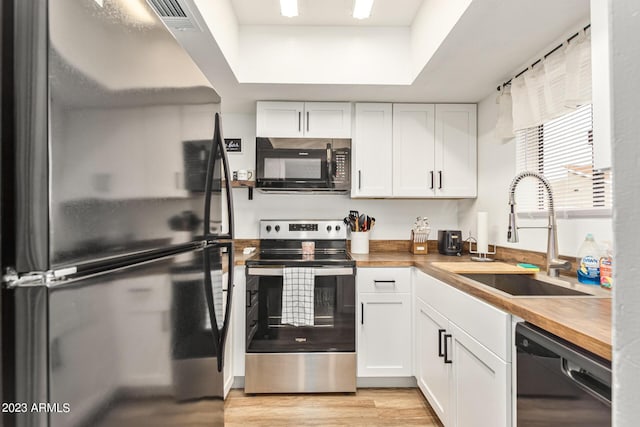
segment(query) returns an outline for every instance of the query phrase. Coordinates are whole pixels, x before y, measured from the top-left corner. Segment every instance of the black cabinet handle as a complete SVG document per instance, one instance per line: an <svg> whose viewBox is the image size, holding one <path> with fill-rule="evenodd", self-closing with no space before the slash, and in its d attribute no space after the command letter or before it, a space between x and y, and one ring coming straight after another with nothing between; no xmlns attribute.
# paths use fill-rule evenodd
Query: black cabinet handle
<svg viewBox="0 0 640 427"><path fill-rule="evenodd" d="M383 283L387 283L394 284L395 286L396 281L394 280L374 280L374 284Z"/></svg>
<svg viewBox="0 0 640 427"><path fill-rule="evenodd" d="M439 179L439 187L437 188L442 189L443 185L442 176L442 171L438 171Z"/></svg>
<svg viewBox="0 0 640 427"><path fill-rule="evenodd" d="M434 171L430 171L430 180L431 184L430 185L430 189L434 189Z"/></svg>
<svg viewBox="0 0 640 427"><path fill-rule="evenodd" d="M301 124L302 116L302 112L298 112L298 119L299 123L297 124L299 124L298 129L299 127L299 132L302 131Z"/></svg>
<svg viewBox="0 0 640 427"><path fill-rule="evenodd" d="M358 188L360 191L361 187L361 170L359 170L358 173Z"/></svg>
<svg viewBox="0 0 640 427"><path fill-rule="evenodd" d="M308 110L306 113L306 129L308 133L310 126L309 120L310 122L310 116Z"/></svg>
<svg viewBox="0 0 640 427"><path fill-rule="evenodd" d="M450 358L449 360L448 349L448 343L447 339L449 338L453 338L451 334L445 334L444 337L444 363L447 364L452 364L452 360Z"/></svg>
<svg viewBox="0 0 640 427"><path fill-rule="evenodd" d="M443 334L447 331L444 329L439 329L438 332L439 337L438 338L438 356L440 357L444 357L444 353L442 347L442 338Z"/></svg>
<svg viewBox="0 0 640 427"><path fill-rule="evenodd" d="M365 304L361 303L361 323L363 326L364 322L364 305Z"/></svg>

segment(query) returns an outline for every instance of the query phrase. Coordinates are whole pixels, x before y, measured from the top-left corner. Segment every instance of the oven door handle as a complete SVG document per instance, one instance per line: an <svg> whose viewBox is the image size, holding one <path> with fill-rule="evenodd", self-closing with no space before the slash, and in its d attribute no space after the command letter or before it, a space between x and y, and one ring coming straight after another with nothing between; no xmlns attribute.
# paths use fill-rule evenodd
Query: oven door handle
<svg viewBox="0 0 640 427"><path fill-rule="evenodd" d="M314 269L315 276L349 276L354 275L354 268L350 267L320 267ZM252 276L283 276L284 272L284 267L249 267L247 270L247 275Z"/></svg>

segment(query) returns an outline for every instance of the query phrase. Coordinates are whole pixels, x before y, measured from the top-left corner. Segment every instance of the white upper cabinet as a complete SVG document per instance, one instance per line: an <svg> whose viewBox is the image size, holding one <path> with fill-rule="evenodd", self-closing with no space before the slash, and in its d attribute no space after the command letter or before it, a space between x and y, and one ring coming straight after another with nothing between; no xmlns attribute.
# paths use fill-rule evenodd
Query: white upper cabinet
<svg viewBox="0 0 640 427"><path fill-rule="evenodd" d="M477 196L477 109L475 104L438 104L435 108L435 162L434 167L436 196L440 197L463 198L472 198Z"/></svg>
<svg viewBox="0 0 640 427"><path fill-rule="evenodd" d="M338 138L351 138L351 103L319 102L299 102L257 101L256 129L258 137L277 137L284 138L289 137Z"/></svg>
<svg viewBox="0 0 640 427"><path fill-rule="evenodd" d="M352 144L352 185L351 197L392 197L392 104L386 103L360 103L355 106L355 132Z"/></svg>
<svg viewBox="0 0 640 427"><path fill-rule="evenodd" d="M445 198L472 198L477 196L477 153L476 104L356 104L353 155L352 197Z"/></svg>
<svg viewBox="0 0 640 427"><path fill-rule="evenodd" d="M304 102L265 102L261 101L257 103L257 115L256 113L257 122L256 135L259 137L303 137L303 124Z"/></svg>
<svg viewBox="0 0 640 427"><path fill-rule="evenodd" d="M304 121L305 124L304 131L306 137L321 138L351 138L351 103L317 102L306 102L304 106L305 110Z"/></svg>
<svg viewBox="0 0 640 427"><path fill-rule="evenodd" d="M434 122L435 108L433 104L393 104L393 195L397 197L433 197L435 193L435 180L433 168L435 144L434 129Z"/></svg>

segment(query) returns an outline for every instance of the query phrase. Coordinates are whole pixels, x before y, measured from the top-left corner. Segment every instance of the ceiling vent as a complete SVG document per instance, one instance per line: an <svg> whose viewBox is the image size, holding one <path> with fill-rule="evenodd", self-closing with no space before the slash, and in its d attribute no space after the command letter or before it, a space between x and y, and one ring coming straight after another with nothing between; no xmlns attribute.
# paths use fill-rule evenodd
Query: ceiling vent
<svg viewBox="0 0 640 427"><path fill-rule="evenodd" d="M181 31L201 31L201 28L193 17L193 15L185 4L181 4L178 0L147 0L165 24L171 29Z"/></svg>

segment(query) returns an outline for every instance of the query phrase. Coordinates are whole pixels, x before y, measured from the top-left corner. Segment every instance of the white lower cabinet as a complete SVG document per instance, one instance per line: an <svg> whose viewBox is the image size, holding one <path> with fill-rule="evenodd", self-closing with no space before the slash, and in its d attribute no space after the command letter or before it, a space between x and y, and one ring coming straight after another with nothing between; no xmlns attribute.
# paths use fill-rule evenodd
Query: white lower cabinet
<svg viewBox="0 0 640 427"><path fill-rule="evenodd" d="M411 376L411 295L407 293L359 293L360 303L359 312L357 366L358 366L358 377L373 377L392 376L396 377Z"/></svg>
<svg viewBox="0 0 640 427"><path fill-rule="evenodd" d="M233 376L238 377L244 377L245 371L245 350L246 342L245 323L246 315L245 317L246 301L246 287L245 266L236 266L234 269L234 285L232 301L232 315L231 322L233 333L229 333L227 345L232 346L233 350L232 362L233 368Z"/></svg>
<svg viewBox="0 0 640 427"><path fill-rule="evenodd" d="M488 426L505 427L510 425L510 376L511 364L502 360L479 343L455 325L451 323L452 345L453 386L452 395L453 400L451 413L453 419L450 425L469 427L483 427Z"/></svg>
<svg viewBox="0 0 640 427"><path fill-rule="evenodd" d="M357 377L412 377L412 359L411 282L411 271L407 268L358 268L356 281L358 297L357 314Z"/></svg>
<svg viewBox="0 0 640 427"><path fill-rule="evenodd" d="M414 274L415 305L415 374L418 386L442 422L447 427L507 427L511 426L511 362L498 356L509 354L509 340L495 341L492 337L509 336L509 315L467 294L461 292L421 272ZM469 325L482 325L488 330L473 337L466 329L459 326L456 322Z"/></svg>
<svg viewBox="0 0 640 427"><path fill-rule="evenodd" d="M234 376L234 355L235 351L233 338L235 333L235 326L233 320L233 309L232 308L231 316L231 320L228 327L227 336L225 343L223 376L224 380L224 398L226 398L233 384ZM227 289L227 293L229 286L234 286L229 283L229 273L223 273L223 289ZM233 304L233 294L232 296L232 306ZM222 305L227 309L226 306Z"/></svg>
<svg viewBox="0 0 640 427"><path fill-rule="evenodd" d="M451 364L444 363L444 337L449 325L447 319L419 298L416 298L415 311L415 325L416 331L415 348L416 352L415 363L415 373L418 386L423 393L442 422L446 425L450 415L451 400L450 393Z"/></svg>

